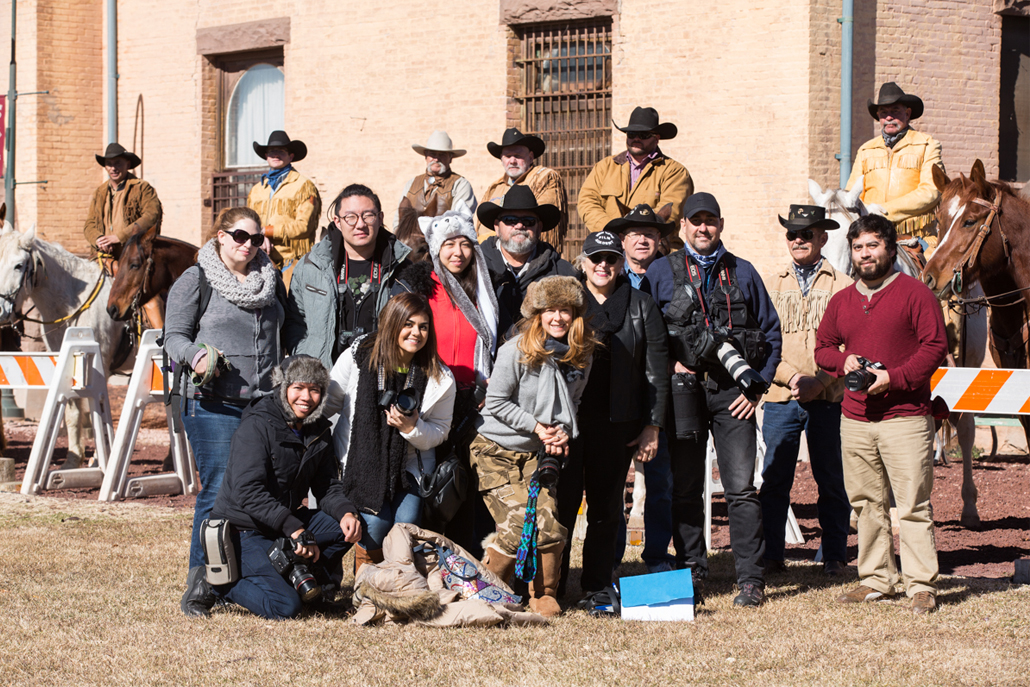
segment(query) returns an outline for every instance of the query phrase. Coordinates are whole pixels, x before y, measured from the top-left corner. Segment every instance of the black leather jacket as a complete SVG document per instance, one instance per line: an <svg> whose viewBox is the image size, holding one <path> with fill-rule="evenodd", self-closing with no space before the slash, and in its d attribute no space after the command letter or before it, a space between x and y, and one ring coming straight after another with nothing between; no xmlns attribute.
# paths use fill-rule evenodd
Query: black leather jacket
<svg viewBox="0 0 1030 687"><path fill-rule="evenodd" d="M648 294L632 288L624 324L610 338L611 365L610 420L615 423L642 420L645 425L665 426L666 409L670 388L670 376L668 370L667 328L656 304Z"/></svg>

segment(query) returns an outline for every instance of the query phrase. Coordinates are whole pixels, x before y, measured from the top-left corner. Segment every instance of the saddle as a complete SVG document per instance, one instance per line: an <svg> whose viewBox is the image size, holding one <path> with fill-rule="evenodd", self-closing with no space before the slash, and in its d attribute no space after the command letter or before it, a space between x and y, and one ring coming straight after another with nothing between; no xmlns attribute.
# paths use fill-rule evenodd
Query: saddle
<svg viewBox="0 0 1030 687"><path fill-rule="evenodd" d="M899 235L897 239L897 244L911 259L920 272L925 268L927 262L927 258L919 238L908 235Z"/></svg>

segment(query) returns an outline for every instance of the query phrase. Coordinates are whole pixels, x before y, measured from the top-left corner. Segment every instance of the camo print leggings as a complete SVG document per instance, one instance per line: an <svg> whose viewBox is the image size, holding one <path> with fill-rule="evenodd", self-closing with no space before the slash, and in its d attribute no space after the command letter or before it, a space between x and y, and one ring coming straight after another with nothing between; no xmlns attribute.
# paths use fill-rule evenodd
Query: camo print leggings
<svg viewBox="0 0 1030 687"><path fill-rule="evenodd" d="M537 467L536 453L507 450L481 435L477 435L470 446L471 463L477 474L480 492L489 511L497 524L497 537L494 543L508 556L515 557L520 542L525 516L530 480ZM538 549L545 549L552 545L566 542L568 530L558 522L555 495L555 488L542 488L537 499Z"/></svg>

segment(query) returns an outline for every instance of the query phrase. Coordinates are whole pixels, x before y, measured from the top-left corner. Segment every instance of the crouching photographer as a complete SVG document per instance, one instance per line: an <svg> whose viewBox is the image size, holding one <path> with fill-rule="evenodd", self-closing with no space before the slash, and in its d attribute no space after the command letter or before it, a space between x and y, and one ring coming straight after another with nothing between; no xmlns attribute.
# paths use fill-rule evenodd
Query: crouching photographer
<svg viewBox="0 0 1030 687"><path fill-rule="evenodd" d="M233 436L225 477L203 534L208 565L192 568L180 608L189 616L206 616L219 597L232 601L266 619L284 619L298 616L305 601L317 600L323 586L341 584L343 555L361 536L361 523L338 478L339 466L331 443L330 422L323 416L330 382L327 369L314 357L300 355L287 358L273 373L273 393L251 403L244 412L239 428ZM310 492L316 497L319 511L301 505Z"/></svg>
<svg viewBox="0 0 1030 687"><path fill-rule="evenodd" d="M704 493L707 440L711 430L718 448L717 461L726 498L739 593L733 603L744 606L758 606L764 601L763 536L760 504L753 477L757 460L755 408L780 360L781 340L779 319L763 283L751 264L727 252L721 241L724 224L717 201L710 193L697 193L685 200L680 228L686 247L654 262L646 272L654 299L662 310L670 332L670 355L675 361L672 383L672 416L667 423L673 475L673 534L680 566L692 566L697 589L708 575L704 528Z"/></svg>

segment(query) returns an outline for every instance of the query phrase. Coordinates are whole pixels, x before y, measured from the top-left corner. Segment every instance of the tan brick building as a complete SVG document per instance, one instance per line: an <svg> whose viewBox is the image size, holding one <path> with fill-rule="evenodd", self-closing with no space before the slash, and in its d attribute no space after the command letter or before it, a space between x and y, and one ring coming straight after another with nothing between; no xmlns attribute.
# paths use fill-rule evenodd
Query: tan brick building
<svg viewBox="0 0 1030 687"><path fill-rule="evenodd" d="M511 124L576 129L576 134L548 134L554 156L544 161L579 179L600 156L624 149L624 139L606 119L624 123L634 105L652 105L681 132L661 148L690 169L697 189L716 193L725 211L728 246L766 268L783 260L777 215L790 203L807 201L807 178L836 186L840 63L840 0L725 0L717 4L671 0L586 0L577 3L536 0L468 0L461 2L312 3L295 0L201 0L195 3L118 1L118 139L143 157L142 175L157 189L164 205L164 233L195 242L213 214L215 182L224 193L228 163L226 127L238 81L255 64L271 64L282 72L283 122L290 135L308 142L310 153L297 169L315 180L326 204L347 183L363 181L379 193L390 221L405 182L423 166L409 146L442 127L469 153L454 164L479 193L502 172L484 146ZM1030 25L1026 0L880 0L856 3L853 150L876 133L865 104L881 82L892 80L925 100L927 113L915 126L941 139L949 172L967 171L979 156L992 176L999 174L999 151L1029 149L1030 128L1019 108L1028 106L1018 35ZM106 3L101 0L24 0L18 3L18 90L50 90L47 96L25 96L18 101L17 180L49 180L47 186L18 186L16 222L21 229L36 221L44 236L80 253L86 249L81 229L91 190L104 179L92 156L106 144ZM1015 89L1017 139L1003 125L1005 88ZM0 4L0 45L8 45L10 1ZM1003 56L1015 54L1016 74L1003 84ZM1030 149L1017 161L1026 169Z"/></svg>

